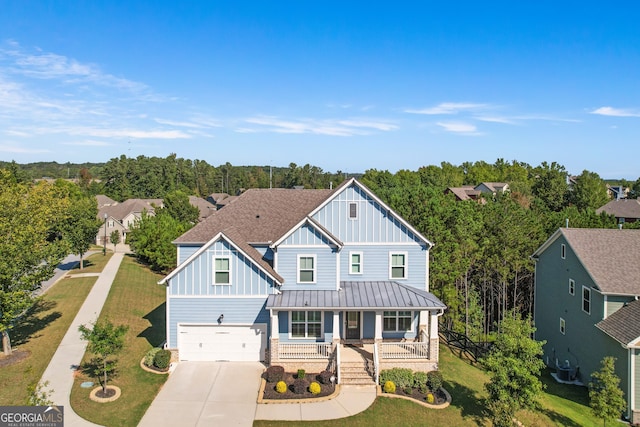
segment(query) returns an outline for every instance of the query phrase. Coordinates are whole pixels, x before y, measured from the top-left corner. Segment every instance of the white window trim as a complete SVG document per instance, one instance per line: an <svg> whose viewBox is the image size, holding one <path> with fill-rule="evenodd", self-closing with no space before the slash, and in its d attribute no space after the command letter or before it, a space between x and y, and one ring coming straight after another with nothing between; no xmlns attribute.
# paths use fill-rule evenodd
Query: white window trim
<svg viewBox="0 0 640 427"><path fill-rule="evenodd" d="M561 257L562 259L566 259L566 246L565 244L561 244Z"/></svg>
<svg viewBox="0 0 640 427"><path fill-rule="evenodd" d="M583 312L590 315L591 301L591 289L585 286L582 286L582 291L581 308ZM585 300L585 290L587 291L588 295L589 307L589 311L584 310Z"/></svg>
<svg viewBox="0 0 640 427"><path fill-rule="evenodd" d="M361 251L352 251L350 252L349 253L349 264L348 268L349 268L348 274L353 275L362 275L363 273L363 252ZM355 255L359 255L360 257L360 263L359 261L360 271L358 272L353 272L352 269L353 263L352 256Z"/></svg>
<svg viewBox="0 0 640 427"><path fill-rule="evenodd" d="M396 332L414 332L414 312L410 310L384 310L382 316L383 332L387 332L391 333ZM398 316L399 311L410 311L410 328L406 330L402 329L399 329L399 314ZM392 317L383 315L386 312L391 312L395 313L396 325L396 329L394 330L384 328L384 321L385 317Z"/></svg>
<svg viewBox="0 0 640 427"><path fill-rule="evenodd" d="M565 335L566 331L566 323L564 318L560 317L559 328L560 333L564 335Z"/></svg>
<svg viewBox="0 0 640 427"><path fill-rule="evenodd" d="M574 280L570 278L569 281L569 294L571 295L575 295L575 280Z"/></svg>
<svg viewBox="0 0 640 427"><path fill-rule="evenodd" d="M404 251L395 251L389 253L389 259L388 261L389 265L388 270L389 280L405 280L409 277L408 266L408 252ZM396 278L392 277L392 263L393 255L404 255L404 277L398 278Z"/></svg>
<svg viewBox="0 0 640 427"><path fill-rule="evenodd" d="M231 286L232 282L232 261L230 256L228 255L214 255L213 258L213 265L212 269L213 271L212 284L215 286ZM229 262L229 271L228 269L229 277L229 283L216 283L216 260L219 259L227 259ZM221 272L223 271L222 269Z"/></svg>
<svg viewBox="0 0 640 427"><path fill-rule="evenodd" d="M324 340L325 333L324 328L324 311L318 310L293 310L288 312L288 320L289 326L288 331L289 339L295 340L299 340L318 339ZM305 314L305 337L294 337L292 333L292 315L293 311L300 311L305 313L319 311L321 316L320 321L321 330L320 337L310 336L308 334L308 316L309 315Z"/></svg>
<svg viewBox="0 0 640 427"><path fill-rule="evenodd" d="M347 217L351 220L357 220L358 218L358 203L356 202L349 202L348 205L348 210ZM351 207L354 206L355 206L355 216L352 217L351 214Z"/></svg>
<svg viewBox="0 0 640 427"><path fill-rule="evenodd" d="M317 256L314 254L298 254L297 259L296 278L298 284L317 284ZM300 274L301 270L300 265L301 258L313 258L313 281L301 281Z"/></svg>

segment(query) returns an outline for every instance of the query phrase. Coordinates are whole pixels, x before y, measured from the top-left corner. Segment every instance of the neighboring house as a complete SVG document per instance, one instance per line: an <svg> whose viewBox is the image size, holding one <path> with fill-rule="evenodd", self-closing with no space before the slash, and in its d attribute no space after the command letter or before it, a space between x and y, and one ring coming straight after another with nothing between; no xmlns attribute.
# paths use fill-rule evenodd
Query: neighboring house
<svg viewBox="0 0 640 427"><path fill-rule="evenodd" d="M475 186L467 185L460 187L449 187L445 190L445 194L451 193L455 195L457 201L472 200L477 200L481 202L485 201L481 194L489 193L495 196L499 193L503 193L509 191L509 187L508 183L496 182L484 182Z"/></svg>
<svg viewBox="0 0 640 427"><path fill-rule="evenodd" d="M202 221L216 211L216 206L208 201L200 197L194 196L189 196L189 203L193 206L197 207L199 210L199 221Z"/></svg>
<svg viewBox="0 0 640 427"><path fill-rule="evenodd" d="M351 178L334 190L248 189L231 203L176 239L178 267L159 283L167 285L167 347L178 350L180 360L265 361L292 369L302 368L312 372L329 368L338 372L339 381L362 374L369 383L383 367L403 366L425 371L438 369L438 318L447 307L429 292L429 251L432 244L357 180ZM358 353L345 344L359 346Z"/></svg>
<svg viewBox="0 0 640 427"><path fill-rule="evenodd" d="M226 203L223 203L223 199L224 200L230 197L229 194L225 193L212 193L212 194L208 196L206 200L212 204L216 206L217 210L223 207Z"/></svg>
<svg viewBox="0 0 640 427"><path fill-rule="evenodd" d="M627 416L635 423L640 422L640 304L637 300L640 296L640 230L598 229L582 229L562 228L555 232L532 256L536 262L535 283L535 311L536 340L546 340L544 347L544 359L547 365L556 371L555 375L562 380L576 380L586 385L590 380L591 374L600 369L600 361L606 356L616 357L616 373L621 379L621 388L624 392L628 408Z"/></svg>
<svg viewBox="0 0 640 427"><path fill-rule="evenodd" d="M630 188L619 185L612 186L608 184L606 186L607 190L607 194L610 199L617 200L625 199L629 196Z"/></svg>
<svg viewBox="0 0 640 427"><path fill-rule="evenodd" d="M615 217L619 224L622 224L626 222L631 223L640 219L640 199L623 199L619 200L613 200L596 210L597 215L604 212Z"/></svg>
<svg viewBox="0 0 640 427"><path fill-rule="evenodd" d="M131 228L142 216L142 212L146 212L150 215L155 215L155 209L163 207L163 199L129 199L121 203L115 202L105 196L96 196L99 204L98 215L98 219L104 222L96 236L96 244L101 246L110 242L110 234L116 229L120 234L120 242L125 244L127 234ZM114 203L108 203L109 200Z"/></svg>

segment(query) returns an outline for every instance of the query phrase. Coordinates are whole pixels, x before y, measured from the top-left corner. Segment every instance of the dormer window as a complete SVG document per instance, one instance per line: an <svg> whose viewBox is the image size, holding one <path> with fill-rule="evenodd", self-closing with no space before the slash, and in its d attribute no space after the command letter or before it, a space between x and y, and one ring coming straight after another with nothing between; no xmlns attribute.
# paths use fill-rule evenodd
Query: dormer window
<svg viewBox="0 0 640 427"><path fill-rule="evenodd" d="M353 202L349 203L349 219L357 219L357 203Z"/></svg>

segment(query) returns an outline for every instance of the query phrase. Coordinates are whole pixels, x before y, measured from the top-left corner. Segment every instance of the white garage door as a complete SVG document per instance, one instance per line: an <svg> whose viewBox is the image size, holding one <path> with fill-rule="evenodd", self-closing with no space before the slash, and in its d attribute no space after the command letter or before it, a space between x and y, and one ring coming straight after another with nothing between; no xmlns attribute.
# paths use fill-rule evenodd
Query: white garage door
<svg viewBox="0 0 640 427"><path fill-rule="evenodd" d="M252 325L178 325L178 344L180 360L199 361L263 361L267 342L266 332L267 328L266 324L254 324Z"/></svg>

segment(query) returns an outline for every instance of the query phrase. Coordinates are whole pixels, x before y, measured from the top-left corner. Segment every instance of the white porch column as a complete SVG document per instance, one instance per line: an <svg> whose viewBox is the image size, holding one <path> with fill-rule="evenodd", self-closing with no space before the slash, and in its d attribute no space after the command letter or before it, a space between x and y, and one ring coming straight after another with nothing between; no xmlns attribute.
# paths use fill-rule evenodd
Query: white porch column
<svg viewBox="0 0 640 427"><path fill-rule="evenodd" d="M339 311L335 310L333 312L333 329L332 327L333 342L339 342L340 340L340 328Z"/></svg>
<svg viewBox="0 0 640 427"><path fill-rule="evenodd" d="M274 310L271 310L271 320L270 324L271 328L270 339L270 355L269 359L271 364L279 361L279 328L278 311Z"/></svg>
<svg viewBox="0 0 640 427"><path fill-rule="evenodd" d="M438 322L438 317L442 314L437 311L430 312L429 331L429 351L431 360L438 360L439 348Z"/></svg>
<svg viewBox="0 0 640 427"><path fill-rule="evenodd" d="M279 338L279 326L278 315L278 311L274 310L271 310L271 337L274 338Z"/></svg>
<svg viewBox="0 0 640 427"><path fill-rule="evenodd" d="M376 342L381 341L382 341L383 319L383 312L379 311L375 311L375 331L374 338Z"/></svg>

